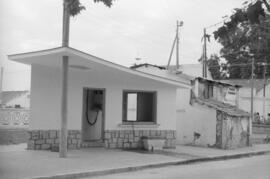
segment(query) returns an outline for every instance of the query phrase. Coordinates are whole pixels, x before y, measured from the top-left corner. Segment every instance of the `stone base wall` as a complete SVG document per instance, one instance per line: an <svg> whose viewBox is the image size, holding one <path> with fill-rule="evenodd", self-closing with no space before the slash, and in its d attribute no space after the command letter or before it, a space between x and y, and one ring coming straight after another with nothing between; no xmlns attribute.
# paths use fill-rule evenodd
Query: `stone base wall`
<svg viewBox="0 0 270 179"><path fill-rule="evenodd" d="M175 148L176 146L176 131L174 130L124 130L106 130L105 133L105 147L108 148L141 148L143 147L141 138L144 137L154 138L165 139L165 143L164 148Z"/></svg>
<svg viewBox="0 0 270 179"><path fill-rule="evenodd" d="M59 141L60 131L56 130L31 130L33 131L28 131L28 141L27 148L30 150L52 150L50 149L55 148L59 147ZM68 130L68 142L67 140L68 149L77 149L81 147L81 131L79 130Z"/></svg>
<svg viewBox="0 0 270 179"><path fill-rule="evenodd" d="M104 140L106 148L142 148L142 137L156 138L161 139L165 139L164 148L175 148L176 144L176 131L174 130L117 130L105 130L105 138ZM59 140L60 132L57 130L33 130L28 132L28 150L49 150L59 147ZM68 149L78 149L84 146L81 142L81 130L68 130Z"/></svg>

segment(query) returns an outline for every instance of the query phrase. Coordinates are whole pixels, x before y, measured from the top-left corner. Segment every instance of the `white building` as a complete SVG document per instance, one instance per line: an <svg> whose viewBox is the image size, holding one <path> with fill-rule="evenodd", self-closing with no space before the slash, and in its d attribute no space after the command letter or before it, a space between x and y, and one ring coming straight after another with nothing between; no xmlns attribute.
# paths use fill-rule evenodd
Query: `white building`
<svg viewBox="0 0 270 179"><path fill-rule="evenodd" d="M175 147L176 141L176 94L177 89L185 88L190 89L190 83L181 78L175 79L137 71L121 66L69 47L61 47L40 51L14 55L10 55L8 59L26 64L31 65L31 110L29 128L30 137L28 144L28 149L48 149L59 145L60 113L61 109L61 68L62 56L69 56L68 102L68 148L75 148L86 147L94 145L103 144L109 148L131 148L139 147L141 136L163 138L166 141L164 147ZM135 104L130 102L131 98L136 100ZM129 113L133 110L132 114Z"/></svg>
<svg viewBox="0 0 270 179"><path fill-rule="evenodd" d="M213 146L225 149L247 146L247 137L249 122L249 115L248 113L238 109L239 97L238 93L239 91L239 86L206 79L185 74L185 71L179 70L174 71L172 70L167 70L163 67L149 64L135 65L132 68L160 76L175 79L179 78L184 79L190 82L192 86L192 89L177 89L176 102L176 114L177 118L176 125L177 136L176 138L177 144L183 144L205 146ZM186 68L188 72L193 71Z"/></svg>
<svg viewBox="0 0 270 179"><path fill-rule="evenodd" d="M264 116L265 120L266 119L270 118L270 80L268 79L264 88L264 80L262 79L257 79L255 80L254 81L254 95L253 93L254 99L254 113L259 113L260 116ZM232 79L228 80L222 80L222 82L225 82L242 86L242 88L240 88L239 97L239 108L244 110L246 111L250 111L251 109L251 105L250 107L251 101L251 81L247 79Z"/></svg>

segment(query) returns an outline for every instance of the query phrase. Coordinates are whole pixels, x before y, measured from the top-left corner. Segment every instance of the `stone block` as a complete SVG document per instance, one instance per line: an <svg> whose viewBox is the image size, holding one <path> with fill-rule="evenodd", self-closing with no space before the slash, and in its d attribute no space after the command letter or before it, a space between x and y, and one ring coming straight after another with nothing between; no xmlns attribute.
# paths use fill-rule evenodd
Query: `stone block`
<svg viewBox="0 0 270 179"><path fill-rule="evenodd" d="M105 147L108 148L109 148L109 141L107 140L105 140Z"/></svg>
<svg viewBox="0 0 270 179"><path fill-rule="evenodd" d="M166 142L168 142L163 139L143 139L143 143L144 149L152 151L155 150L162 150L165 145L166 147Z"/></svg>
<svg viewBox="0 0 270 179"><path fill-rule="evenodd" d="M171 131L167 133L166 138L169 139L174 139L173 132Z"/></svg>
<svg viewBox="0 0 270 179"><path fill-rule="evenodd" d="M45 140L43 139L37 139L39 140L35 140L35 143L36 145L45 144Z"/></svg>
<svg viewBox="0 0 270 179"><path fill-rule="evenodd" d="M117 148L123 148L123 142L119 141L117 143Z"/></svg>
<svg viewBox="0 0 270 179"><path fill-rule="evenodd" d="M125 140L127 138L129 138L129 134L127 133L125 133L124 136Z"/></svg>
<svg viewBox="0 0 270 179"><path fill-rule="evenodd" d="M125 142L123 146L125 148L130 148L130 143L129 142Z"/></svg>
<svg viewBox="0 0 270 179"><path fill-rule="evenodd" d="M40 131L31 131L31 139L36 140L40 138L39 135L40 137L39 132Z"/></svg>
<svg viewBox="0 0 270 179"><path fill-rule="evenodd" d="M130 141L134 141L134 138L133 134L129 134L129 136L128 140Z"/></svg>
<svg viewBox="0 0 270 179"><path fill-rule="evenodd" d="M56 134L57 136L57 138L60 138L60 131L58 129Z"/></svg>
<svg viewBox="0 0 270 179"><path fill-rule="evenodd" d="M117 141L117 138L113 138L112 141L113 143L117 143L118 139Z"/></svg>
<svg viewBox="0 0 270 179"><path fill-rule="evenodd" d="M46 139L45 143L49 144L53 144L54 143L54 139Z"/></svg>
<svg viewBox="0 0 270 179"><path fill-rule="evenodd" d="M109 144L110 148L116 148L116 146L117 148L116 143L111 143Z"/></svg>
<svg viewBox="0 0 270 179"><path fill-rule="evenodd" d="M49 137L49 133L51 132L44 130L42 131L40 131L40 138L43 139L48 139Z"/></svg>
<svg viewBox="0 0 270 179"><path fill-rule="evenodd" d="M59 144L59 139L57 138L58 139L54 139L54 143L57 144Z"/></svg>
<svg viewBox="0 0 270 179"><path fill-rule="evenodd" d="M49 134L50 139L54 139L57 138L57 131L55 130L51 130Z"/></svg>
<svg viewBox="0 0 270 179"><path fill-rule="evenodd" d="M110 139L111 137L111 133L110 132L106 132L105 135L105 139Z"/></svg>
<svg viewBox="0 0 270 179"><path fill-rule="evenodd" d="M150 133L151 138L152 137L156 136L156 131L155 130L151 130Z"/></svg>
<svg viewBox="0 0 270 179"><path fill-rule="evenodd" d="M31 132L29 130L27 133L27 140L31 140L32 138Z"/></svg>
<svg viewBox="0 0 270 179"><path fill-rule="evenodd" d="M161 131L161 136L162 138L166 138L166 133L168 133L164 130Z"/></svg>
<svg viewBox="0 0 270 179"><path fill-rule="evenodd" d="M131 148L138 148L139 144L138 146L138 142L132 142L131 144Z"/></svg>
<svg viewBox="0 0 270 179"><path fill-rule="evenodd" d="M150 136L149 131L147 130L143 130L143 136Z"/></svg>
<svg viewBox="0 0 270 179"><path fill-rule="evenodd" d="M134 132L135 136L135 137L139 136L139 131L137 130Z"/></svg>
<svg viewBox="0 0 270 179"><path fill-rule="evenodd" d="M35 145L35 150L40 150L41 149L41 145Z"/></svg>
<svg viewBox="0 0 270 179"><path fill-rule="evenodd" d="M27 145L27 149L30 150L34 150L35 148L35 144L34 140L28 140Z"/></svg>
<svg viewBox="0 0 270 179"><path fill-rule="evenodd" d="M78 142L78 140L76 139L72 139L71 142L73 144L77 144Z"/></svg>
<svg viewBox="0 0 270 179"><path fill-rule="evenodd" d="M42 144L41 147L42 150L46 150L50 149L51 145L49 144Z"/></svg>
<svg viewBox="0 0 270 179"><path fill-rule="evenodd" d="M79 139L81 139L81 134L79 132L77 135L76 133L76 138Z"/></svg>
<svg viewBox="0 0 270 179"><path fill-rule="evenodd" d="M134 142L138 142L140 139L140 137L135 137L134 140Z"/></svg>

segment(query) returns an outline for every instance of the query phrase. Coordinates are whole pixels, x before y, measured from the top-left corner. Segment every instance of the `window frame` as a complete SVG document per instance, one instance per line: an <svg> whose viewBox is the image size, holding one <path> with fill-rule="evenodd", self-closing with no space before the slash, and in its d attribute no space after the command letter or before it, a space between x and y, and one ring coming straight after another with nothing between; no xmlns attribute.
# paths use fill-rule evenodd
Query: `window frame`
<svg viewBox="0 0 270 179"><path fill-rule="evenodd" d="M139 90L123 90L122 95L122 124L127 125L132 125L134 124L139 125L150 125L157 124L157 95L158 95L157 91ZM127 118L127 101L125 95L131 94L134 93L138 95L138 93L149 93L153 95L153 100L152 113L152 121L138 121L138 107L137 108L137 112L136 119L137 117L136 121L128 121ZM138 105L138 101L137 104Z"/></svg>

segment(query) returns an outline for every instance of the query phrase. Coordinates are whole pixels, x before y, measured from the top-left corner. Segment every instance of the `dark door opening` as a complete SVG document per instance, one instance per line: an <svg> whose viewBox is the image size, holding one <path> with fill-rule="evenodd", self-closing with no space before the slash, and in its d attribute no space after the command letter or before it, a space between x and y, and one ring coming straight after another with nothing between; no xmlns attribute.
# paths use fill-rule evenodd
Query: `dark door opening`
<svg viewBox="0 0 270 179"><path fill-rule="evenodd" d="M105 99L104 97L105 91L104 89L93 89L85 88L83 91L83 105L82 126L82 140L83 142L90 141L101 141L103 140L104 130L104 112L105 107L104 103Z"/></svg>

